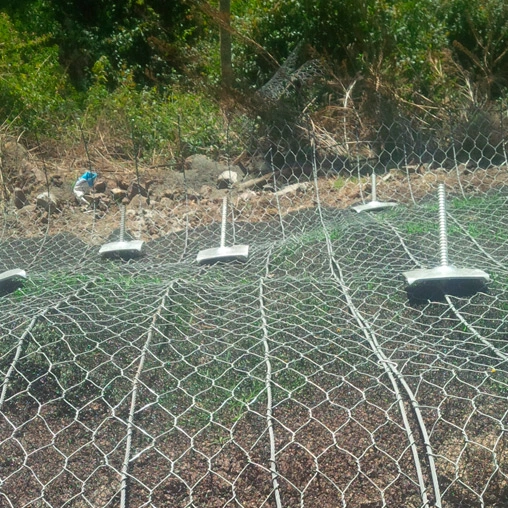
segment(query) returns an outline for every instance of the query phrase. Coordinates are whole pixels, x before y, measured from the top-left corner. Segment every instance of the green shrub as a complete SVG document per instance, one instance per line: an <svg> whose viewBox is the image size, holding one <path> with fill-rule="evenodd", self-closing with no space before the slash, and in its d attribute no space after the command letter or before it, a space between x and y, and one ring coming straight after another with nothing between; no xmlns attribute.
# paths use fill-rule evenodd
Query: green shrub
<svg viewBox="0 0 508 508"><path fill-rule="evenodd" d="M0 12L0 116L2 122L9 121L22 128L32 130L36 132L46 129L51 129L60 123L58 119L66 115L69 109L75 107L72 98L73 93L69 85L65 74L58 63L58 47L49 44L49 37L32 37L28 34L19 32L6 14Z"/></svg>
<svg viewBox="0 0 508 508"><path fill-rule="evenodd" d="M169 152L176 156L193 154L200 150L215 151L223 147L225 130L218 103L200 91L192 91L184 90L175 85L162 92L156 88L140 87L136 85L132 72L126 70L119 85L111 93L107 88L107 61L103 60L94 66L95 82L89 90L85 107L87 122L90 126L97 125L111 136L130 143L132 137L145 154Z"/></svg>

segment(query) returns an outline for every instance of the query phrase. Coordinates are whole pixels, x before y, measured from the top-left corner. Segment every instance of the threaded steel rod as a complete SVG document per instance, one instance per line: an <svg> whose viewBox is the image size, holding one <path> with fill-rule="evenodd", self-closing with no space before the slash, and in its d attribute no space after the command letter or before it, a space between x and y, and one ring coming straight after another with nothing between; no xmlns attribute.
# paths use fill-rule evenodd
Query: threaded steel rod
<svg viewBox="0 0 508 508"><path fill-rule="evenodd" d="M440 246L441 266L448 266L449 262L448 257L447 225L446 208L446 202L445 185L440 183L438 188L439 210L439 219L440 241Z"/></svg>
<svg viewBox="0 0 508 508"><path fill-rule="evenodd" d="M121 203L120 208L121 213L120 228L120 242L124 242L125 236L125 232L126 226L125 221L126 223L126 214L125 205Z"/></svg>
<svg viewBox="0 0 508 508"><path fill-rule="evenodd" d="M224 196L223 200L222 211L222 215L221 234L220 247L225 247L226 232L226 228L227 210L228 200L227 196Z"/></svg>

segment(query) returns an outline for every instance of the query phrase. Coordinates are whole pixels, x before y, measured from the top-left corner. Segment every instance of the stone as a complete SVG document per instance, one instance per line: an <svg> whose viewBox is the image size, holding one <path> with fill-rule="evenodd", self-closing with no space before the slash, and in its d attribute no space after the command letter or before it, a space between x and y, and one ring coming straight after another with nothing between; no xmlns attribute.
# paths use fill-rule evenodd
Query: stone
<svg viewBox="0 0 508 508"><path fill-rule="evenodd" d="M139 182L139 183L136 181L131 183L127 190L127 194L126 196L129 200L129 201L133 199L136 195L140 194L142 196L147 197L148 195L148 186L143 182Z"/></svg>
<svg viewBox="0 0 508 508"><path fill-rule="evenodd" d="M29 204L20 209L19 214L25 217L29 217L30 216L35 212L37 208L36 204Z"/></svg>
<svg viewBox="0 0 508 508"><path fill-rule="evenodd" d="M25 194L22 189L18 187L14 189L13 197L13 201L14 205L18 210L24 207L27 203L27 199Z"/></svg>
<svg viewBox="0 0 508 508"><path fill-rule="evenodd" d="M124 181L123 179L119 178L116 180L116 184L117 188L121 189L126 191L129 187L129 184Z"/></svg>
<svg viewBox="0 0 508 508"><path fill-rule="evenodd" d="M94 204L97 205L102 202L108 203L110 200L106 194L102 193L91 193L84 196L83 197L84 200L90 204Z"/></svg>
<svg viewBox="0 0 508 508"><path fill-rule="evenodd" d="M199 191L199 194L203 197L208 197L212 194L213 190L213 189L211 186L207 185L202 185Z"/></svg>
<svg viewBox="0 0 508 508"><path fill-rule="evenodd" d="M187 191L186 195L188 200L193 201L198 201L201 199L201 195L199 192L192 188L189 188Z"/></svg>
<svg viewBox="0 0 508 508"><path fill-rule="evenodd" d="M257 195L258 194L254 191L249 189L247 190L246 190L240 194L239 194L237 198L237 202L242 201L248 201L251 199L256 197Z"/></svg>
<svg viewBox="0 0 508 508"><path fill-rule="evenodd" d="M174 206L174 202L170 198L163 196L160 200L160 206L166 208L173 208Z"/></svg>
<svg viewBox="0 0 508 508"><path fill-rule="evenodd" d="M272 171L271 165L261 157L257 156L252 158L249 163L247 169L249 173L264 174L273 172Z"/></svg>
<svg viewBox="0 0 508 508"><path fill-rule="evenodd" d="M28 158L28 152L26 148L21 144L15 141L6 141L1 148L2 163L8 170L12 170L17 169L21 166L22 162Z"/></svg>
<svg viewBox="0 0 508 508"><path fill-rule="evenodd" d="M146 206L146 201L147 200L142 197L142 195L137 194L139 195L134 196L130 201L129 199L129 204L127 205L127 209L134 209L142 208Z"/></svg>
<svg viewBox="0 0 508 508"><path fill-rule="evenodd" d="M118 202L121 202L127 195L127 191L118 187L111 189L110 192L112 195L114 200Z"/></svg>
<svg viewBox="0 0 508 508"><path fill-rule="evenodd" d="M53 193L45 191L37 195L36 202L37 207L45 210L46 212L51 213L58 211L61 211L61 204L56 196Z"/></svg>
<svg viewBox="0 0 508 508"><path fill-rule="evenodd" d="M107 186L107 182L106 180L102 178L98 178L95 182L94 187L95 192L100 193L105 193Z"/></svg>
<svg viewBox="0 0 508 508"><path fill-rule="evenodd" d="M280 190L275 193L275 195L280 196L288 194L306 190L309 185L308 183L298 183L290 185L289 185Z"/></svg>
<svg viewBox="0 0 508 508"><path fill-rule="evenodd" d="M218 164L207 156L200 154L196 154L190 156L185 159L184 163L184 167L186 171L195 171L205 172L216 171Z"/></svg>
<svg viewBox="0 0 508 508"><path fill-rule="evenodd" d="M219 175L217 179L217 187L221 189L227 188L231 187L238 182L238 174L234 171L230 170L226 170Z"/></svg>

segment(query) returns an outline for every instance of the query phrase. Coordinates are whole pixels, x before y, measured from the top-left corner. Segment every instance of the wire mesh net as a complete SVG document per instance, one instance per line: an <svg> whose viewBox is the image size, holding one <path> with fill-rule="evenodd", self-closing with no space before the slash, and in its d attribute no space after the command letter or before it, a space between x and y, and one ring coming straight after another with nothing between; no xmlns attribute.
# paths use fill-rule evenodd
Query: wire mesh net
<svg viewBox="0 0 508 508"><path fill-rule="evenodd" d="M128 206L126 222L129 233L145 240L144 256L126 261L101 259L97 248L119 233L109 227L121 221L118 209L81 211L79 226L66 227L66 216L54 214L28 232L19 212L5 209L0 247L0 271L21 267L30 275L22 287L0 297L0 506L18 507L267 506L350 507L503 506L508 496L507 259L508 167L502 139L494 145L492 136L470 134L444 147L430 135L416 134L405 126L382 127L371 142L351 136L334 138L309 124L275 126L245 144L251 158L262 162L260 173L208 197L190 188L190 175L180 174L185 190L172 196L144 198ZM492 279L484 290L413 301L408 296L402 273L416 268L438 266L440 245L436 195L438 184L445 183L448 196L448 238L450 263L485 270ZM226 243L250 245L248 262L199 266L195 259L199 250L220 245L222 196L229 195ZM350 206L372 198L371 172L377 171L377 199L400 205L375 213L355 213ZM113 221L101 226L102 214L109 215Z"/></svg>

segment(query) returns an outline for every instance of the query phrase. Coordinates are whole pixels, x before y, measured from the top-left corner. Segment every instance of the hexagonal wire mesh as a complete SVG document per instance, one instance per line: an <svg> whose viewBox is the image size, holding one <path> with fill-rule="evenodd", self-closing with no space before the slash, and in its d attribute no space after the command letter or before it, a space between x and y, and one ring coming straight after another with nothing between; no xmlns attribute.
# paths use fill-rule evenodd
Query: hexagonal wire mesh
<svg viewBox="0 0 508 508"><path fill-rule="evenodd" d="M0 268L25 267L31 279L21 288L0 298L0 469L2 506L94 507L359 506L501 506L508 495L508 405L507 162L504 138L478 128L446 143L402 123L381 127L372 140L334 136L308 122L276 125L246 140L251 174L227 190L194 189L192 169L172 175L183 184L183 191L131 202L126 219L129 231L147 241L143 258L127 261L103 260L96 253L111 231L96 218L105 215L81 212L80 229L67 230L65 214L50 215L40 231L28 237L21 212L5 211L0 248ZM492 276L487 290L420 301L409 301L401 274L416 267L437 265L439 258L436 188L447 184L450 262L484 269ZM250 245L248 262L199 266L195 261L198 250L219 245L222 195L229 194L228 242ZM370 199L370 175L378 173L377 197L401 205L375 214L355 214L349 206ZM107 211L116 223L119 212Z"/></svg>

